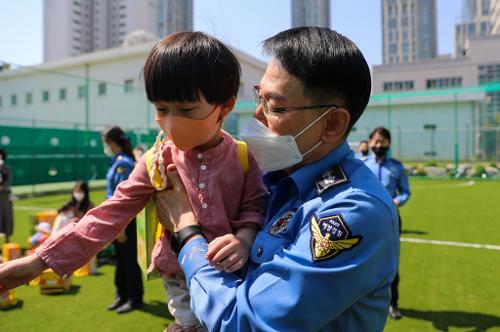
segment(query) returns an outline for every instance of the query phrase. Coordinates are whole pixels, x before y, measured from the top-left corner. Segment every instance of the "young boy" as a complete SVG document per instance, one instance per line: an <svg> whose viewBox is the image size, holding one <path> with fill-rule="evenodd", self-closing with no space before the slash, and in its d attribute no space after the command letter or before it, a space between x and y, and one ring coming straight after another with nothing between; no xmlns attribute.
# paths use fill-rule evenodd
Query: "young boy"
<svg viewBox="0 0 500 332"><path fill-rule="evenodd" d="M238 158L237 144L228 134L221 130L222 122L234 106L240 81L240 68L236 58L221 42L200 32L186 32L170 35L154 46L144 66L145 87L148 99L156 106L156 121L169 138L157 148L157 165L162 172L168 164L175 164L186 188L193 211L206 238L211 241L222 235L235 233L220 252L229 263L223 264L228 272L237 271L247 262L249 249L264 219L266 191L261 179L261 172L252 156L248 155L249 168L244 170ZM68 226L55 237L48 240L35 252L39 255L0 266L0 288L9 289L27 282L48 266L62 276L67 276L91 258L101 248L111 241L145 205L155 190L151 183L144 156L138 163L128 179L120 184L112 197L91 211L76 224ZM153 265L165 278L169 309L176 320L169 330L187 329L199 324L189 308L189 296L176 258L172 253L169 242L170 234L165 232L153 252Z"/></svg>

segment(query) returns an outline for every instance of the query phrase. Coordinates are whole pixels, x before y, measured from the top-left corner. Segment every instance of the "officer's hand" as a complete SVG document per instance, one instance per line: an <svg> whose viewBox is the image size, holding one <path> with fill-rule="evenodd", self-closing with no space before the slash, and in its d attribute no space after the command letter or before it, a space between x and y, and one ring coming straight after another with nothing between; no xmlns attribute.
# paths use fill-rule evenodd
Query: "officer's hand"
<svg viewBox="0 0 500 332"><path fill-rule="evenodd" d="M393 203L397 206L395 207L399 207L400 206L400 202L396 199L393 199Z"/></svg>
<svg viewBox="0 0 500 332"><path fill-rule="evenodd" d="M35 254L1 264L0 265L0 295L6 291L27 283L39 275L43 271L49 267L42 261L38 255Z"/></svg>
<svg viewBox="0 0 500 332"><path fill-rule="evenodd" d="M168 181L172 187L156 193L154 196L158 216L162 224L167 229L175 231L186 226L198 224L193 213L184 185L174 164L168 164L166 174ZM167 220L167 215L170 220Z"/></svg>
<svg viewBox="0 0 500 332"><path fill-rule="evenodd" d="M249 249L248 245L234 234L228 234L215 238L213 241L209 243L206 257L209 261L209 264L219 271L232 272L236 271L242 268L247 263Z"/></svg>

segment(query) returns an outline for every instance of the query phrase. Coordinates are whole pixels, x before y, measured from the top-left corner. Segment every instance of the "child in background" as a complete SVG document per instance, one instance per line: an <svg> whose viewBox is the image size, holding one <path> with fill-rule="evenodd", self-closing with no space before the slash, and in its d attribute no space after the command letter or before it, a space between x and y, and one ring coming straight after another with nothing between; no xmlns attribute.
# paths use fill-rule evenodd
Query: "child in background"
<svg viewBox="0 0 500 332"><path fill-rule="evenodd" d="M163 173L167 165L174 164L184 184L194 213L207 240L211 241L223 235L231 234L219 253L224 253L226 272L233 272L244 266L257 232L261 228L265 214L266 190L261 178L261 172L252 156L248 155L248 169L246 173L240 163L236 142L230 135L221 130L223 120L234 107L240 82L240 68L236 58L221 42L201 32L185 32L171 35L156 44L149 55L144 68L145 87L148 99L156 106L156 121L169 138L156 146L157 165ZM40 259L17 263L24 269L21 277L15 268L9 269L0 267L0 287L8 288L19 285L47 264L61 275L69 275L73 270L82 265L101 248L114 238L145 205L155 190L151 183L144 156L138 163L129 178L118 186L114 195L100 206L90 211L76 224L71 224L36 250ZM164 231L153 252L152 265L164 276L169 310L176 320L168 327L168 331L192 331L202 328L190 309L189 294L177 258L172 252L169 241L171 233Z"/></svg>
<svg viewBox="0 0 500 332"><path fill-rule="evenodd" d="M34 250L36 248L41 245L41 244L47 240L51 233L51 227L50 223L46 222L40 222L35 226L36 233L31 236L28 238L28 242L31 247L30 251Z"/></svg>
<svg viewBox="0 0 500 332"><path fill-rule="evenodd" d="M87 211L94 207L93 203L90 201L89 192L89 188L87 183L83 181L78 181L73 188L71 198L58 210L58 214L54 222L52 229L52 234L54 234L64 227L72 222L78 222L78 220L84 216Z"/></svg>

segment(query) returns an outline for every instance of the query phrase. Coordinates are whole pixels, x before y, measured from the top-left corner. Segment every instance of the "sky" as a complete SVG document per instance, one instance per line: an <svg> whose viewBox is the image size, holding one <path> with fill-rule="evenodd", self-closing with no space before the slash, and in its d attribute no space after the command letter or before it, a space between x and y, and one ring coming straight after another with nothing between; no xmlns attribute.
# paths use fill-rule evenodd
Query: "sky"
<svg viewBox="0 0 500 332"><path fill-rule="evenodd" d="M232 46L260 59L265 60L260 50L261 41L291 26L291 0L194 0L194 29L204 31ZM43 0L0 0L0 57L0 61L26 66L43 63ZM330 0L330 15L331 27L354 41L362 51L370 67L382 63L381 14L380 0ZM437 0L438 36L438 54L448 54L453 52L453 25L459 22L461 7L461 0Z"/></svg>

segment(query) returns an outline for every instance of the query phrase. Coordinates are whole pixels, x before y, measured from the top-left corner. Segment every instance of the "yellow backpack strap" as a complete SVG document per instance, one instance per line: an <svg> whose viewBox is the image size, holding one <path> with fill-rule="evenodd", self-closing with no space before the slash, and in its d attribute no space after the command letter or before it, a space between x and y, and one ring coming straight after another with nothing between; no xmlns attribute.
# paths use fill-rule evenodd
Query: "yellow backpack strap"
<svg viewBox="0 0 500 332"><path fill-rule="evenodd" d="M148 175L152 184L155 188L155 189L160 190L159 188L161 188L163 184L163 181L157 166L153 164L154 162L154 147L153 147L146 152L146 166ZM152 177L151 176L151 172L154 167L154 173Z"/></svg>
<svg viewBox="0 0 500 332"><path fill-rule="evenodd" d="M153 147L146 152L146 165L148 173L148 175L153 165L152 164L154 149Z"/></svg>
<svg viewBox="0 0 500 332"><path fill-rule="evenodd" d="M236 140L237 145L238 157L245 174L247 172L249 168L248 153L247 145L244 141Z"/></svg>

